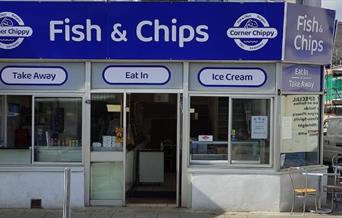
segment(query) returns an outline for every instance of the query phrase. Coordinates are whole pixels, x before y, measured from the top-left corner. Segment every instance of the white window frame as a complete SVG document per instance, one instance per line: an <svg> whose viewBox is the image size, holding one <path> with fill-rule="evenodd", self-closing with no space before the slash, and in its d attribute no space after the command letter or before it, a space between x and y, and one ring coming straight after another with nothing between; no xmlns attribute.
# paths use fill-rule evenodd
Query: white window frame
<svg viewBox="0 0 342 218"><path fill-rule="evenodd" d="M85 129L84 125L85 117L85 111L84 107L85 103L85 99L84 94L72 94L62 93L58 94L46 93L47 94L40 93L42 94L33 94L32 97L32 158L32 165L67 165L65 164L72 165L77 165L75 166L84 165L85 160L83 152L85 149ZM34 146L35 138L35 98L41 98L39 97L46 98L80 98L81 100L81 114L82 118L81 123L82 121L81 127L82 125L81 133L82 131L81 140L81 154L82 158L81 162L51 162L53 161L45 162L35 161L35 144Z"/></svg>

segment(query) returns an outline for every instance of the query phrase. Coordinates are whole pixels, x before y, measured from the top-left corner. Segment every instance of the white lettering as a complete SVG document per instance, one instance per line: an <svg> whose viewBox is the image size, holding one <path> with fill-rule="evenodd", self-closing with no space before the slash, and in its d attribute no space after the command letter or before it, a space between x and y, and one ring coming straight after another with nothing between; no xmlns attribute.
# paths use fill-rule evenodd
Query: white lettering
<svg viewBox="0 0 342 218"><path fill-rule="evenodd" d="M81 31L84 30L84 26L82 25L74 25L72 28L72 32L77 36L72 36L72 40L76 42L80 42L84 40L85 38L85 34Z"/></svg>
<svg viewBox="0 0 342 218"><path fill-rule="evenodd" d="M142 29L145 25L152 26L153 26L152 22L150 21L144 21L146 20L142 21L137 25L136 32L136 36L137 34L138 39L144 42L151 42L153 39L153 37L149 36L151 37L146 37L142 35Z"/></svg>
<svg viewBox="0 0 342 218"><path fill-rule="evenodd" d="M180 25L179 32L179 47L184 47L184 43L189 42L191 42L194 38L195 34L194 30L191 26L187 25L182 25L181 27Z"/></svg>
<svg viewBox="0 0 342 218"><path fill-rule="evenodd" d="M92 36L94 33L96 41L101 41L102 35L101 29L99 25L92 24L90 19L86 19L86 21L85 25L79 24L71 24L71 20L69 18L65 18L62 22L62 20L50 21L50 41L55 41L56 39L56 34L63 34L64 32L64 40L68 42L70 41L79 42L84 41L86 38L86 41L92 41Z"/></svg>
<svg viewBox="0 0 342 218"><path fill-rule="evenodd" d="M96 41L100 42L101 40L101 28L97 25L91 24L91 20L90 19L86 19L86 40L88 41L92 41L92 33L91 35L92 30L94 30L96 34Z"/></svg>
<svg viewBox="0 0 342 218"><path fill-rule="evenodd" d="M62 25L63 23L63 21L50 21L50 41L55 41L55 34L59 33L63 33L63 30L61 29L56 29L56 27L54 26L58 25Z"/></svg>
<svg viewBox="0 0 342 218"><path fill-rule="evenodd" d="M188 43L194 41L201 42L205 42L209 40L209 35L207 32L209 26L203 25L199 25L195 28L189 25L185 25L177 26L177 19L173 18L171 21L172 24L171 27L160 23L160 20L156 19L152 21L146 20L142 21L137 25L136 30L136 35L139 40L143 42L157 42L161 41L168 42L172 41L173 42L178 42L178 47L182 48ZM146 35L146 29L148 25L152 29L148 29L151 35Z"/></svg>

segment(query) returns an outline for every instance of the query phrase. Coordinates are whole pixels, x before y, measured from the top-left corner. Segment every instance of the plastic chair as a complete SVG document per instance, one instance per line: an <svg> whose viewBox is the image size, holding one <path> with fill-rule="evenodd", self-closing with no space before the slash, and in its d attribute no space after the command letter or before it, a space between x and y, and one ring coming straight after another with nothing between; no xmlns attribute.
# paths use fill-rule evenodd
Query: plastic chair
<svg viewBox="0 0 342 218"><path fill-rule="evenodd" d="M314 197L315 199L315 206L316 212L318 207L317 204L318 193L317 189L312 187L308 187L308 177L306 169L302 167L291 167L287 170L289 171L289 175L291 182L293 194L293 197L291 211L291 215L293 212L296 198L300 198L303 199L303 215L305 214L306 208L307 198L310 197ZM297 175L297 180L294 179L294 175ZM303 180L304 178L304 182L303 184Z"/></svg>

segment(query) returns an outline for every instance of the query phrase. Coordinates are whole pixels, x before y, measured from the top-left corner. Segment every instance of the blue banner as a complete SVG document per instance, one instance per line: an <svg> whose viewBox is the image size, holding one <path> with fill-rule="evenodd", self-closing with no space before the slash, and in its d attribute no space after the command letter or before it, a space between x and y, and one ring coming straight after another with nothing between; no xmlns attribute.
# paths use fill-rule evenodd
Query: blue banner
<svg viewBox="0 0 342 218"><path fill-rule="evenodd" d="M285 55L284 60L292 62L311 63L325 65L330 64L333 50L333 37L334 29L335 11L326 9L312 7L293 4L287 4L285 47Z"/></svg>
<svg viewBox="0 0 342 218"><path fill-rule="evenodd" d="M284 3L197 3L119 2L108 3L82 2L0 2L0 58L34 58L57 59L139 59L172 60L281 60L284 11Z"/></svg>

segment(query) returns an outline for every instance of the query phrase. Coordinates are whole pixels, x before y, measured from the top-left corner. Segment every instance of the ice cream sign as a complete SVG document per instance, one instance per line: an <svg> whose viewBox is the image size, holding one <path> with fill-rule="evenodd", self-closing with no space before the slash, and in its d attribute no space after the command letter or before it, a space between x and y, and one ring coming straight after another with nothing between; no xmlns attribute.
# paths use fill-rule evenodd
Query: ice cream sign
<svg viewBox="0 0 342 218"><path fill-rule="evenodd" d="M0 72L0 79L4 84L9 85L27 85L32 86L39 85L56 86L63 85L67 80L68 76L67 72L64 68L57 66L17 66L5 66Z"/></svg>
<svg viewBox="0 0 342 218"><path fill-rule="evenodd" d="M229 68L211 67L207 67L209 68L204 68L199 71L198 76L198 80L201 85L207 87L259 87L263 86L266 82L267 78L266 74L264 70L260 68Z"/></svg>

